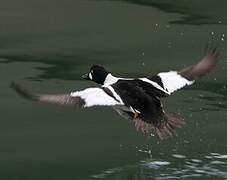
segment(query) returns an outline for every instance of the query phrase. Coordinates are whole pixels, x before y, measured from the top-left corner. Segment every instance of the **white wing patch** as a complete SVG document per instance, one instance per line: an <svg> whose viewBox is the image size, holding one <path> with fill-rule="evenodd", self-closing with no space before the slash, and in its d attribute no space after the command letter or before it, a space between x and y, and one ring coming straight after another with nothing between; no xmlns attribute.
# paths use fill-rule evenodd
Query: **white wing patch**
<svg viewBox="0 0 227 180"><path fill-rule="evenodd" d="M168 94L170 94L167 90L163 89L159 84L146 78L139 78L139 79L152 85L156 88Z"/></svg>
<svg viewBox="0 0 227 180"><path fill-rule="evenodd" d="M107 94L100 88L88 88L86 89L81 91L71 92L70 96L75 97L81 97L85 102L85 103L84 107L99 106L107 106L122 105L121 102L116 101L116 100Z"/></svg>
<svg viewBox="0 0 227 180"><path fill-rule="evenodd" d="M124 104L121 98L115 91L113 87L109 85L104 85L101 87L106 87L107 88L112 92L114 97L121 103L119 104Z"/></svg>
<svg viewBox="0 0 227 180"><path fill-rule="evenodd" d="M186 79L180 75L175 71L170 71L168 72L163 72L158 74L158 75L161 79L165 90L169 92L170 93L171 93L187 85L190 85L194 83L194 81L190 81Z"/></svg>

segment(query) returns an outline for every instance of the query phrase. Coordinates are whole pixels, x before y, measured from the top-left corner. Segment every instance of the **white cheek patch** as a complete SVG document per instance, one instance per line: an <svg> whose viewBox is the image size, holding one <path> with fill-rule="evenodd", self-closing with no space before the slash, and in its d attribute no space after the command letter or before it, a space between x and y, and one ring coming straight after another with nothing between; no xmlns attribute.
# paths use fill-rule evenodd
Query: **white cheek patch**
<svg viewBox="0 0 227 180"><path fill-rule="evenodd" d="M92 80L93 79L91 71L89 74L89 78Z"/></svg>

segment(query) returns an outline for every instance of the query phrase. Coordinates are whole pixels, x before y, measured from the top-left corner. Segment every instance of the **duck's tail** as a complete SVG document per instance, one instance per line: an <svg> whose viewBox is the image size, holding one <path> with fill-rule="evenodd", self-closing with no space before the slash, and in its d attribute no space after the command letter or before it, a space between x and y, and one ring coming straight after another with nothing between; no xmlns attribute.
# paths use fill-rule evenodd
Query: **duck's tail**
<svg viewBox="0 0 227 180"><path fill-rule="evenodd" d="M175 134L176 128L181 128L185 123L184 119L180 117L180 116L175 113L169 112L171 113L165 113L163 117L164 117L163 121L157 126L155 126L155 132L156 132L158 136L161 140L166 139L169 137L171 137Z"/></svg>
<svg viewBox="0 0 227 180"><path fill-rule="evenodd" d="M162 116L162 120L161 120L157 123L149 123L139 118L137 119L133 119L132 123L133 122L138 132L142 132L142 134L149 136L156 134L162 140L166 139L173 136L174 135L177 128L181 128L185 123L184 119L175 113L169 112L171 113L164 113Z"/></svg>

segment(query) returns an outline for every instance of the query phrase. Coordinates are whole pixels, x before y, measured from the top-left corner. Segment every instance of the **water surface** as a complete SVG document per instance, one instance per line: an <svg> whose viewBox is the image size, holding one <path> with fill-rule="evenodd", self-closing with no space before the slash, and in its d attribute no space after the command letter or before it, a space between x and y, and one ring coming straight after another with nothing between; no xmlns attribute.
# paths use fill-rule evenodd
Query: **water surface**
<svg viewBox="0 0 227 180"><path fill-rule="evenodd" d="M226 21L227 23L226 1L222 0L217 2L200 0L196 2L184 1L128 0L111 1L105 0L91 0L63 1L53 0L45 1L12 0L0 3L0 48L0 78L1 82L0 101L1 118L0 125L0 179L59 179L63 180L82 179L110 179L119 180L128 179L132 180L157 179L227 179L227 146L226 135L227 123L226 119L227 111L227 60L225 40L227 34ZM197 62L203 54L204 47L208 43L219 45L221 52L220 62L215 70L192 86L182 90L167 99L163 100L166 111L178 112L185 118L187 123L183 129L178 130L177 136L167 141L160 141L155 137L145 137L137 133L131 123L118 116L112 109L103 107L85 109L65 108L31 102L20 98L9 88L10 82L14 80L35 91L45 93L61 93L96 85L91 82L84 81L79 77L90 69L91 64L101 64L118 76L131 77L140 77L171 69L177 69Z"/></svg>

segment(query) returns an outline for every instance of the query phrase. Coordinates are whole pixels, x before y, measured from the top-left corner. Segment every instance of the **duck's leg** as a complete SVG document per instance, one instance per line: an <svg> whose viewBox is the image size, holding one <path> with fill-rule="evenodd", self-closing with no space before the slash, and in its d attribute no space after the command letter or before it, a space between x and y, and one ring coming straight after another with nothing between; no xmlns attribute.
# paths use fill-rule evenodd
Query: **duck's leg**
<svg viewBox="0 0 227 180"><path fill-rule="evenodd" d="M132 116L133 120L137 119L139 116L140 112L139 111L135 109L130 106L131 112L133 113Z"/></svg>
<svg viewBox="0 0 227 180"><path fill-rule="evenodd" d="M139 113L138 112L134 112L133 118L134 120L138 118L139 117Z"/></svg>

